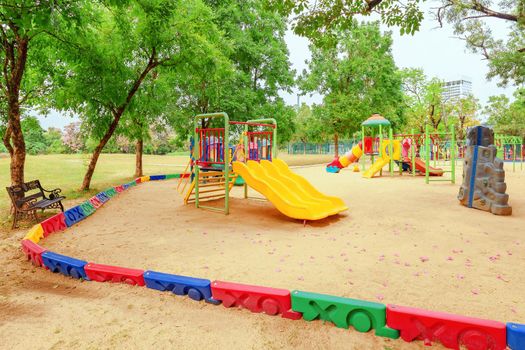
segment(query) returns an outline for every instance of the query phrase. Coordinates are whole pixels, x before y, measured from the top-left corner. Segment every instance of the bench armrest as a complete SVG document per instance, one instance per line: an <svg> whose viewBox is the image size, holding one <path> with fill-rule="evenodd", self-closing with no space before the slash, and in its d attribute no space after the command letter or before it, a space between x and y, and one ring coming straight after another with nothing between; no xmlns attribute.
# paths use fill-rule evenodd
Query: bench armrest
<svg viewBox="0 0 525 350"><path fill-rule="evenodd" d="M56 188L51 190L47 190L43 188L42 189L43 191L52 195L48 197L50 198L48 199L53 199L59 197L60 195L61 190L60 188Z"/></svg>

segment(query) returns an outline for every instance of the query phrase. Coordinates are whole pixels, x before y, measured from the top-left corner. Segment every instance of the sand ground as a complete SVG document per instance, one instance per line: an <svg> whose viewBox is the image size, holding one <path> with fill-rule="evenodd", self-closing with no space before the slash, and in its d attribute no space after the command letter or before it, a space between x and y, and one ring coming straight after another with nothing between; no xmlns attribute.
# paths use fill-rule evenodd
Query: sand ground
<svg viewBox="0 0 525 350"><path fill-rule="evenodd" d="M507 171L507 186L514 212L512 217L501 217L460 206L456 199L461 173L459 168L456 185L437 183L426 185L421 177L385 177L368 180L349 170L327 175L321 165L295 169L325 193L341 196L350 208L346 214L306 225L284 217L269 202L241 199L241 188L235 189L229 217L182 204L182 196L175 191L176 180L146 183L116 197L90 218L64 232L49 236L42 244L50 250L94 262L149 269L171 273L316 292L424 308L504 321L525 322L525 281L522 276L525 263L525 171ZM0 348L12 349L113 348L149 348L272 349L297 347L308 349L424 349L422 342L411 344L337 328L321 322L294 321L195 302L189 299L138 287L73 280L35 268L25 262L19 250L20 233L2 240L0 251L2 262L0 281Z"/></svg>

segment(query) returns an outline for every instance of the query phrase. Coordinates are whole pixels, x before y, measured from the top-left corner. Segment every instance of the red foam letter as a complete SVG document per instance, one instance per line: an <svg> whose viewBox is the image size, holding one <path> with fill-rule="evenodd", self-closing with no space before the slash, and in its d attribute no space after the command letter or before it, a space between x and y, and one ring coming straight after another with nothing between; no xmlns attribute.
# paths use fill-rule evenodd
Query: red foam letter
<svg viewBox="0 0 525 350"><path fill-rule="evenodd" d="M248 309L253 312L258 313L264 312L269 315L273 315L282 314L282 317L288 318L296 320L301 318L301 313L295 312L291 310L291 299L289 290L249 285L219 281L214 281L211 285L212 295L213 299L220 300L225 307L239 306Z"/></svg>
<svg viewBox="0 0 525 350"><path fill-rule="evenodd" d="M434 341L440 341L446 348L458 349L462 346L466 346L469 350L502 350L506 349L506 325L500 322L485 320L445 313L429 311L415 308L392 305L387 305L387 324L389 327L400 331L400 335L402 339L408 342L415 340L423 340L426 345L430 345Z"/></svg>
<svg viewBox="0 0 525 350"><path fill-rule="evenodd" d="M22 248L28 260L31 260L34 265L39 267L43 266L41 254L46 251L46 250L30 240L26 239L22 240Z"/></svg>
<svg viewBox="0 0 525 350"><path fill-rule="evenodd" d="M44 233L44 237L48 236L52 233L63 230L67 228L67 226L65 222L65 218L64 213L60 213L58 214L53 216L41 222L41 225L43 229Z"/></svg>
<svg viewBox="0 0 525 350"><path fill-rule="evenodd" d="M111 281L109 282L125 283L129 284L134 285L144 286L145 284L143 276L144 270L119 267L92 263L88 263L84 268L86 274L91 280L100 282Z"/></svg>

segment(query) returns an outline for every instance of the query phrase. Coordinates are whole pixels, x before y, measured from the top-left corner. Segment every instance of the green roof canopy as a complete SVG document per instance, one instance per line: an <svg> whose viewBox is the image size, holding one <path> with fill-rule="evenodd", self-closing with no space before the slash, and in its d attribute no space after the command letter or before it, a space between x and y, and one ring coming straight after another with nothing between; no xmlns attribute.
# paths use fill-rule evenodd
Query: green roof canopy
<svg viewBox="0 0 525 350"><path fill-rule="evenodd" d="M391 125L390 121L383 117L379 114L373 114L371 117L364 121L361 125L364 126L370 126L387 125Z"/></svg>

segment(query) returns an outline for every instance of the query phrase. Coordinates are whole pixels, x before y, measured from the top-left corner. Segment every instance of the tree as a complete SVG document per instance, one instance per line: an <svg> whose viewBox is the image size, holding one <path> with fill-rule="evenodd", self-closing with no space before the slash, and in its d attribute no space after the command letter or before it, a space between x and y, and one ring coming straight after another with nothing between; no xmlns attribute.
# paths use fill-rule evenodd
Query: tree
<svg viewBox="0 0 525 350"><path fill-rule="evenodd" d="M39 122L37 118L33 116L28 116L21 120L21 126L26 146L27 153L34 155L44 153L46 152L47 147L44 136L44 131Z"/></svg>
<svg viewBox="0 0 525 350"><path fill-rule="evenodd" d="M69 124L64 127L64 132L62 136L62 141L64 145L65 145L69 152L73 153L77 153L82 151L85 147L85 141L80 128L82 123L78 122L74 122Z"/></svg>
<svg viewBox="0 0 525 350"><path fill-rule="evenodd" d="M471 93L468 97L463 97L453 103L451 117L448 122L453 122L455 126L456 140L464 140L466 135L467 128L475 125L479 125L479 121L476 115L480 107L479 102Z"/></svg>
<svg viewBox="0 0 525 350"><path fill-rule="evenodd" d="M160 74L183 74L194 69L194 63L204 61L211 65L222 55L214 45L219 42L220 34L213 25L211 10L198 0L184 1L153 0L149 1L130 0L109 3L102 6L93 6L85 17L91 21L82 34L75 37L75 51L64 46L60 52L60 62L64 62L64 71L62 75L55 75L54 104L63 110L69 110L78 113L89 128L89 135L98 140L82 183L81 190L88 190L100 154L114 133L122 117L129 107L144 81L153 70L158 69Z"/></svg>
<svg viewBox="0 0 525 350"><path fill-rule="evenodd" d="M356 16L378 14L382 22L390 26L399 26L401 33L412 34L418 30L423 17L423 12L418 8L419 0L402 1L398 0L341 0L337 1L327 0L312 1L308 0L265 0L270 7L285 15L293 15L292 23L294 31L299 35L308 37L317 43L325 42L336 37L338 32L348 30L355 25L354 20Z"/></svg>
<svg viewBox="0 0 525 350"><path fill-rule="evenodd" d="M525 80L525 6L523 0L513 0L501 1L495 4L492 0L441 0L441 5L436 10L435 16L442 27L446 20L453 25L456 33L461 39L465 40L468 48L475 52L480 53L488 60L490 70L488 77L501 77L501 86L513 82L517 85L523 84ZM335 33L340 30L346 30L352 27L354 18L361 15L379 15L381 22L389 26L399 26L401 34L414 34L419 28L424 15L419 6L426 0L411 0L407 1L393 0L319 0L315 1L305 0L265 0L269 7L287 16L291 14L293 29L299 35L307 37L321 45L332 44ZM486 19L492 19L507 22L510 26L509 36L506 41L494 39Z"/></svg>
<svg viewBox="0 0 525 350"><path fill-rule="evenodd" d="M493 127L496 133L517 136L525 137L525 88L520 88L514 94L514 101L511 102L509 98L504 95L495 96L491 96L487 105L484 110L484 114L488 116L487 124Z"/></svg>
<svg viewBox="0 0 525 350"><path fill-rule="evenodd" d="M50 127L44 134L44 138L47 148L45 153L66 153L66 147L62 141L63 134L61 130L57 128Z"/></svg>
<svg viewBox="0 0 525 350"><path fill-rule="evenodd" d="M380 113L389 119L394 125L402 123L402 114L400 108L402 98L401 79L391 53L392 40L390 33L381 34L378 23L366 23L360 24L354 23L351 29L337 33L337 46L321 47L311 45L312 58L308 63L310 72L303 72L300 84L303 93L316 91L324 96L322 107L314 108L314 113L323 125L326 132L333 135L336 151L338 148L338 140L340 136L349 136L359 129L361 122L374 113Z"/></svg>
<svg viewBox="0 0 525 350"><path fill-rule="evenodd" d="M436 78L428 79L421 69L404 69L401 73L403 84L404 97L403 99L405 108L404 111L406 118L405 128L410 129L415 129L422 133L425 131L425 125L429 124L433 130L438 130L442 124L446 127L448 124L448 118L452 116L453 112L453 101L447 101L443 100L442 93L443 92L442 81Z"/></svg>
<svg viewBox="0 0 525 350"><path fill-rule="evenodd" d="M187 76L183 76L174 83L179 89L180 96L175 102L181 109L173 108L174 112L170 117L170 121L180 138L186 139L188 134L192 130L193 116L197 113L204 113L216 111L228 112L230 119L241 121L262 117L274 117L279 125L279 142L285 142L293 132L293 109L287 106L279 95L280 90L288 91L294 83L294 73L288 58L288 51L284 38L286 27L286 18L264 7L261 1L253 0L241 1L231 0L219 1L209 0L205 2L213 9L216 15L214 20L216 24L224 33L225 43L222 47L227 59L220 66L210 67L202 65Z"/></svg>
<svg viewBox="0 0 525 350"><path fill-rule="evenodd" d="M472 52L481 54L488 61L489 69L488 78L500 77L500 85L505 86L512 83L519 85L525 83L525 5L523 0L511 0L495 3L490 0L486 1L476 0L442 0L441 6L437 8L436 17L442 27L445 20L453 25L455 33L461 39L465 41L467 46ZM509 37L505 40L495 38L487 21L488 19L502 21L509 24Z"/></svg>
<svg viewBox="0 0 525 350"><path fill-rule="evenodd" d="M310 138L313 115L312 110L306 103L302 103L297 111L294 119L295 125L295 132L292 139L294 141L299 141L305 144Z"/></svg>
<svg viewBox="0 0 525 350"><path fill-rule="evenodd" d="M70 23L76 21L78 8L82 2L71 0L44 0L35 2L34 0L4 0L0 6L0 58L3 69L1 74L0 87L3 95L2 104L6 107L7 113L5 127L3 131L3 142L11 157L10 171L12 185L24 183L24 169L26 153L26 147L21 122L21 108L25 105L31 105L31 101L36 97L42 96L47 88L45 77L41 72L53 66L46 63L46 56L45 52L49 46L49 37L53 35L54 27L61 23Z"/></svg>

